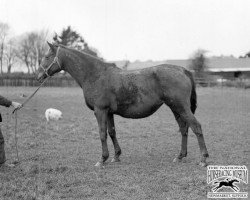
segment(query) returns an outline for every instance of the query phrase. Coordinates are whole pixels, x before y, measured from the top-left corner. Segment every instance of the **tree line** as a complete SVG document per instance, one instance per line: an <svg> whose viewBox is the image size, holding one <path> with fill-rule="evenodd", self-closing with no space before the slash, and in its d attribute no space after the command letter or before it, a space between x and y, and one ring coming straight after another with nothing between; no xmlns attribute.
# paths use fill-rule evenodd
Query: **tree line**
<svg viewBox="0 0 250 200"><path fill-rule="evenodd" d="M48 30L34 31L29 32L18 36L10 37L10 28L8 24L0 22L0 73L3 74L4 65L8 75L10 74L14 65L20 64L26 68L28 74L35 74L48 48L46 42L47 38L52 38L55 43L59 44L79 50L100 58L100 54L96 48L90 47L81 35L69 26L63 29L60 34L54 33L53 38ZM195 73L197 77L203 77L208 66L206 54L207 50L199 49L195 51L190 59L190 64L189 68ZM238 58L245 58L250 57L250 52L248 52L244 55ZM128 61L124 64L123 69L127 69L130 62Z"/></svg>
<svg viewBox="0 0 250 200"><path fill-rule="evenodd" d="M4 72L4 66L8 75L11 73L14 65L20 65L25 66L28 74L35 74L48 48L46 44L46 41L50 36L49 30L33 31L17 36L10 36L10 26L6 23L0 22L0 73L3 74ZM62 30L60 34L54 33L54 36L52 38L55 43L64 45L82 51L86 52L89 54L100 57L100 54L96 48L90 47L83 37L69 26Z"/></svg>

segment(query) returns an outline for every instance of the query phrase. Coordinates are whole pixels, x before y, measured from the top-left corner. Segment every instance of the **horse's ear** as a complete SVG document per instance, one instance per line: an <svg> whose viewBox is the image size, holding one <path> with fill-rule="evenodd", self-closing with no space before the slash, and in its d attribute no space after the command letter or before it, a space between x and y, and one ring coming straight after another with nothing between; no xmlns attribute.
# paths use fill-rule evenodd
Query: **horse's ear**
<svg viewBox="0 0 250 200"><path fill-rule="evenodd" d="M49 46L53 53L54 51L55 53L55 47L54 47L52 43L51 45L51 43L47 41L47 42Z"/></svg>

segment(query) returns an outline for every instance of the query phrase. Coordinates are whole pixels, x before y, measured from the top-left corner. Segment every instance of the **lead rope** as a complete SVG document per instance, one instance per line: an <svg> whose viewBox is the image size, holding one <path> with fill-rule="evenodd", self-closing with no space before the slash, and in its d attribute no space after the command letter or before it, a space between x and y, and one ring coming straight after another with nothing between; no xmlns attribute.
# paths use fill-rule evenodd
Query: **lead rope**
<svg viewBox="0 0 250 200"><path fill-rule="evenodd" d="M36 90L26 99L24 103L22 103L20 108L15 108L12 113L13 114L15 114L15 142L16 156L17 160L12 163L15 165L19 164L20 160L19 159L18 142L17 133L17 121L18 117L17 115L17 111L24 107L25 103L26 105L27 103L37 92L42 86L51 76L47 77L49 78L44 79L44 80Z"/></svg>
<svg viewBox="0 0 250 200"><path fill-rule="evenodd" d="M18 148L17 141L18 143L17 132L17 110L15 113L15 142L16 156L17 160L13 162L15 163L12 164L18 164L19 162L19 157Z"/></svg>

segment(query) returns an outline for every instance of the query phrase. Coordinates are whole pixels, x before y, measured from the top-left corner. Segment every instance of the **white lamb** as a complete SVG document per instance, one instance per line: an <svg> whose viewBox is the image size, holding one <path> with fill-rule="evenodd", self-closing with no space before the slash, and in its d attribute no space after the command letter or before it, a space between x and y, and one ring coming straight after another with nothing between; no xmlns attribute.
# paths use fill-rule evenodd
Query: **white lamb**
<svg viewBox="0 0 250 200"><path fill-rule="evenodd" d="M45 117L48 123L51 119L52 120L57 121L61 119L62 119L62 112L59 110L52 108L50 108L46 110L45 113Z"/></svg>

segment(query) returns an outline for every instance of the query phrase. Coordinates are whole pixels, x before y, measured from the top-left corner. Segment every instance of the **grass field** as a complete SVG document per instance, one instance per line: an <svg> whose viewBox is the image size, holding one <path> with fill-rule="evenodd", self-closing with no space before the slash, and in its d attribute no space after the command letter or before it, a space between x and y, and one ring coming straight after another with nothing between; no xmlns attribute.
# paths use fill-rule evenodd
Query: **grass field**
<svg viewBox="0 0 250 200"><path fill-rule="evenodd" d="M120 163L110 163L110 159L104 169L99 169L94 167L101 154L101 146L97 124L93 113L86 107L81 88L42 88L38 93L18 114L18 145L21 164L12 169L0 168L0 200L31 199L73 199L130 199L134 200L145 199L195 199L199 200L204 199L211 188L206 182L206 169L196 165L199 161L199 150L196 137L190 130L188 145L188 156L183 163L173 163L172 161L179 152L180 148L181 136L178 131L178 127L170 110L166 106L162 106L155 114L148 118L137 120L126 119L116 116L115 118L118 140L123 152ZM210 156L208 160L209 164L224 165L246 165L250 170L250 90L231 88L198 88L198 107L196 116L201 123ZM1 107L4 122L1 126L6 142L6 152L9 163L15 160L14 118L11 114L11 109ZM31 94L36 88L9 88L0 88L0 94L14 100L22 102L26 99L19 97L19 93ZM56 123L46 124L44 113L48 107L59 108L63 113L63 120ZM114 153L110 138L108 140L111 157ZM249 187L241 184L241 191L249 191Z"/></svg>

